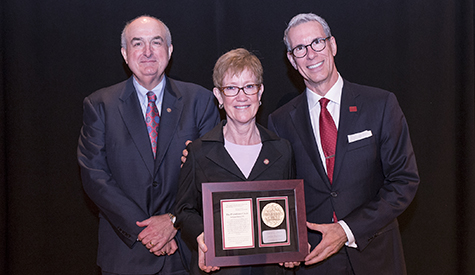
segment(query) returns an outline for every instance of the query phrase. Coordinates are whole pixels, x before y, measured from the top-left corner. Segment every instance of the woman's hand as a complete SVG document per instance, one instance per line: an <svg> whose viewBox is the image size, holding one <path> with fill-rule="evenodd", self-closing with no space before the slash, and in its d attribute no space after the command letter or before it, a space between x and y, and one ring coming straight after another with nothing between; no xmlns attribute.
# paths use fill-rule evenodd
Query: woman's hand
<svg viewBox="0 0 475 275"><path fill-rule="evenodd" d="M204 234L203 232L197 237L198 249L198 260L199 268L204 271L208 273L212 272L213 271L219 270L221 268L214 266L206 266L205 263L205 254L207 251L207 247L205 243L204 242Z"/></svg>

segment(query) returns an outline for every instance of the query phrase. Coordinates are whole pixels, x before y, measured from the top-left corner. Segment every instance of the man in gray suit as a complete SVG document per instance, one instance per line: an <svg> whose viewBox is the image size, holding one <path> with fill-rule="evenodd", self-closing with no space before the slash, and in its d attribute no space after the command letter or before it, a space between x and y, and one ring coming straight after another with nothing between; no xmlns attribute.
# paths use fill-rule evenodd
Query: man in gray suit
<svg viewBox="0 0 475 275"><path fill-rule="evenodd" d="M141 16L128 23L122 33L122 55L133 74L128 80L97 91L85 98L83 124L79 140L78 155L84 190L99 208L99 242L97 262L104 274L188 274L189 252L173 225L175 217L172 212L176 194L181 161L180 156L187 140L194 140L211 130L219 121L219 115L211 92L198 85L174 80L165 76L165 71L172 54L171 34L164 23L150 16Z"/></svg>

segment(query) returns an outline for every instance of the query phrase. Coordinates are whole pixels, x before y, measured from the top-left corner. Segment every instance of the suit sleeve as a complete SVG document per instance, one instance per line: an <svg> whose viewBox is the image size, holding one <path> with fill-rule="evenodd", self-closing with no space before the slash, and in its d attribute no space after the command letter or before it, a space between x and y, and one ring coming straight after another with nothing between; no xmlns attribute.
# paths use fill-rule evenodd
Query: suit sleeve
<svg viewBox="0 0 475 275"><path fill-rule="evenodd" d="M295 179L296 177L296 167L295 158L292 146L288 140L284 140L286 141L283 141L286 145L289 156L288 175L288 179ZM274 124L272 119L272 115L268 115L268 122L267 129L275 133L279 136L280 136Z"/></svg>
<svg viewBox="0 0 475 275"><path fill-rule="evenodd" d="M295 156L294 158L294 156L292 147L290 143L291 142L286 141L287 146L290 157L288 158L290 159L288 167L288 179L295 179L296 177Z"/></svg>
<svg viewBox="0 0 475 275"><path fill-rule="evenodd" d="M268 118L268 123L267 128L271 131L277 134L278 135L280 134L278 133L272 120L272 115L269 115Z"/></svg>
<svg viewBox="0 0 475 275"><path fill-rule="evenodd" d="M200 137L212 130L220 121L220 115L215 103L213 94L207 90L204 94L196 104L201 104L195 107L195 111L194 115L196 120L195 123L198 130L198 137ZM170 212L177 216L176 207L176 201ZM185 170L186 162L182 168L179 172L181 177L182 172L180 171ZM187 158L187 163L190 158L189 155Z"/></svg>
<svg viewBox="0 0 475 275"><path fill-rule="evenodd" d="M205 134L213 129L220 121L220 115L218 110L214 101L214 97L210 91L208 94L208 99L206 102L205 106L202 107L203 112L201 116L198 116L198 121L197 125L199 125L199 137L203 136Z"/></svg>
<svg viewBox="0 0 475 275"><path fill-rule="evenodd" d="M78 160L81 170L81 174L84 190L93 201L99 208L101 212L110 223L121 239L130 247L137 241L137 235L143 230L134 223L139 220L144 220L148 217L135 202L128 197L118 185L109 168L105 146L105 141L106 129L103 103L94 105L89 98L85 98L83 105L84 110L83 123L78 144Z"/></svg>
<svg viewBox="0 0 475 275"><path fill-rule="evenodd" d="M411 142L407 123L394 95L391 93L387 98L381 123L381 129L379 145L381 165L384 181L379 191L372 200L351 212L352 213L342 219L347 223L354 235L359 249L363 250L375 236L381 234L381 230L393 221L409 206L415 195L419 183L419 179L415 157Z"/></svg>
<svg viewBox="0 0 475 275"><path fill-rule="evenodd" d="M203 232L202 203L201 190L199 190L196 182L195 171L195 164L196 162L195 155L192 148L196 144L191 144L188 148L189 153L180 173L178 192L177 194L175 211L177 216L176 226L181 230L183 240L185 241L188 246L194 250L197 250L197 246L196 237Z"/></svg>

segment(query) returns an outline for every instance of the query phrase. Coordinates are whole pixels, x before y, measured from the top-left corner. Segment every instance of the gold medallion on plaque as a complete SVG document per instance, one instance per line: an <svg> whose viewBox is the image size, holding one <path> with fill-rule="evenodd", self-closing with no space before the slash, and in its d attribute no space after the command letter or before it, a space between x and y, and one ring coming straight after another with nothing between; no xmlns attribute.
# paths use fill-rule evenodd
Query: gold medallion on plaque
<svg viewBox="0 0 475 275"><path fill-rule="evenodd" d="M283 220L284 220L285 216L284 210L281 205L277 204L278 203L271 202L264 206L264 207L261 214L263 222L269 227L273 228L277 227L282 224Z"/></svg>

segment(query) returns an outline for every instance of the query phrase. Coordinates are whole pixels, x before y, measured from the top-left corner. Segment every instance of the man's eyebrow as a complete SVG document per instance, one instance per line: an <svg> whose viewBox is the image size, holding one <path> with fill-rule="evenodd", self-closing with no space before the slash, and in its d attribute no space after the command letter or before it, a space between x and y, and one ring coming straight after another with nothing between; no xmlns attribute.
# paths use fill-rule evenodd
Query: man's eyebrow
<svg viewBox="0 0 475 275"><path fill-rule="evenodd" d="M312 44L315 40L324 39L323 37L322 37L318 37L314 38L311 42ZM300 46L305 46L305 44L301 43L303 44L299 44L292 48L293 49Z"/></svg>
<svg viewBox="0 0 475 275"><path fill-rule="evenodd" d="M157 39L163 41L165 40L160 36L156 36L151 40L156 40Z"/></svg>
<svg viewBox="0 0 475 275"><path fill-rule="evenodd" d="M144 38L134 37L131 39L131 42L136 41L142 41L143 39Z"/></svg>
<svg viewBox="0 0 475 275"><path fill-rule="evenodd" d="M133 37L131 40L131 42L136 41L142 41L145 39L141 37ZM165 40L160 36L156 36L151 39L152 40L158 40L156 39L163 41Z"/></svg>

